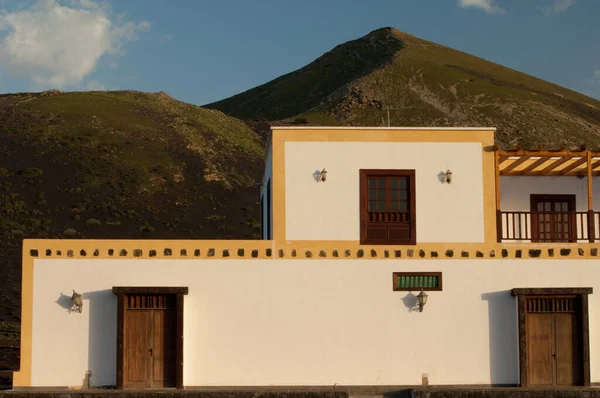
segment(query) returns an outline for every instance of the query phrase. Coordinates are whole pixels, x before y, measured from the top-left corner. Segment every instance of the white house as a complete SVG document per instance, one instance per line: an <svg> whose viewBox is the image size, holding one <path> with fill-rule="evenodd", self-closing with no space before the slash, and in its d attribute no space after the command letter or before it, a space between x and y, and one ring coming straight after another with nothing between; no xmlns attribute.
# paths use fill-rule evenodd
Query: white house
<svg viewBox="0 0 600 398"><path fill-rule="evenodd" d="M385 128L273 127L265 158L266 167L261 193L262 241L100 240L24 240L23 258L21 366L14 376L14 387L78 387L115 385L119 388L147 387L393 385L589 385L600 380L600 301L592 291L600 286L599 227L596 175L600 172L600 153L588 151L502 151L494 146L494 128ZM73 291L83 295L81 312L71 310Z"/></svg>

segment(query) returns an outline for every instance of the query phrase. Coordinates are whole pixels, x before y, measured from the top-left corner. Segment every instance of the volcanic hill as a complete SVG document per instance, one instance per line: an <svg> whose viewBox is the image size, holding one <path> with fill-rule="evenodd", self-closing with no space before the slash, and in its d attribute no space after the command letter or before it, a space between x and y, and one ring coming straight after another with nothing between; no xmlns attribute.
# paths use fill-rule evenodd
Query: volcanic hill
<svg viewBox="0 0 600 398"><path fill-rule="evenodd" d="M10 94L0 95L0 270L0 368L18 368L21 266L21 241L26 238L109 239L258 239L259 228L256 183L262 181L264 140L244 123L222 113L177 101L163 93L117 92L81 92L65 93L50 91L42 93Z"/></svg>
<svg viewBox="0 0 600 398"><path fill-rule="evenodd" d="M420 39L392 28L381 28L361 38L339 45L310 64L267 83L229 98L207 105L237 118L328 125L380 126L387 125L387 109L390 108L390 125L395 126L493 126L498 128L497 142L504 146L534 147L540 145L545 147L589 145L600 145L600 102L576 92L485 60L438 44Z"/></svg>

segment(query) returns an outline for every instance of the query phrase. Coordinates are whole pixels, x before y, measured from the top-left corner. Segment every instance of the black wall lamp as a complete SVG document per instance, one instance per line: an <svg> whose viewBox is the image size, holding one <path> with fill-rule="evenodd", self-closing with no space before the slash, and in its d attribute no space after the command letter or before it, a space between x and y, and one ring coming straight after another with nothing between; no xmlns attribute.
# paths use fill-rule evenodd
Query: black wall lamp
<svg viewBox="0 0 600 398"><path fill-rule="evenodd" d="M73 305L71 309L70 308L70 312L72 311L81 313L83 308L83 305L82 294L76 293L73 289L73 294L71 298L71 301Z"/></svg>

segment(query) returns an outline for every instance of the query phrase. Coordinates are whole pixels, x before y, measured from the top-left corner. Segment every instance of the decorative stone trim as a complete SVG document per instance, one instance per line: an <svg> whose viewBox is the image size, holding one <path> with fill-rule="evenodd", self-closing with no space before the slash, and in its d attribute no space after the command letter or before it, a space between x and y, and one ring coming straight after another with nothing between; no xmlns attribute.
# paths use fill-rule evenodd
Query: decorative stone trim
<svg viewBox="0 0 600 398"><path fill-rule="evenodd" d="M359 245L352 242L290 242L283 245L277 245L272 241L135 241L30 240L25 240L25 254L32 258L61 258L65 251L67 259L96 258L140 259L178 258L217 259L274 259L310 259L314 260L333 259L367 259L386 260L411 259L466 260L489 259L584 259L597 258L600 244L562 244L550 245L528 244L516 246L503 244L491 245L464 243L445 243L395 247Z"/></svg>

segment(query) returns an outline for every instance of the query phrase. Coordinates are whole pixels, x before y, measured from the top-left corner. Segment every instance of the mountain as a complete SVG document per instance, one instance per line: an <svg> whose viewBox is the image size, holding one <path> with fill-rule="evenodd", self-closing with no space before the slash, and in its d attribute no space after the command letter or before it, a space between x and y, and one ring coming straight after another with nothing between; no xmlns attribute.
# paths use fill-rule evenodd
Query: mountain
<svg viewBox="0 0 600 398"><path fill-rule="evenodd" d="M415 37L392 28L377 29L362 38L339 45L305 67L250 90L205 106L242 119L266 119L270 121L332 125L376 126L387 125L387 108L390 108L390 125L395 126L494 126L498 128L497 141L504 146L521 145L526 148L536 146L555 147L561 145L578 146L584 143L590 146L600 145L600 102L573 91L468 54Z"/></svg>
<svg viewBox="0 0 600 398"><path fill-rule="evenodd" d="M263 139L245 124L216 110L210 110L177 101L163 93L109 92L50 92L0 95L0 335L0 369L18 367L18 337L20 313L21 242L23 238L180 239L257 239L259 230L256 182L260 182L263 169Z"/></svg>

